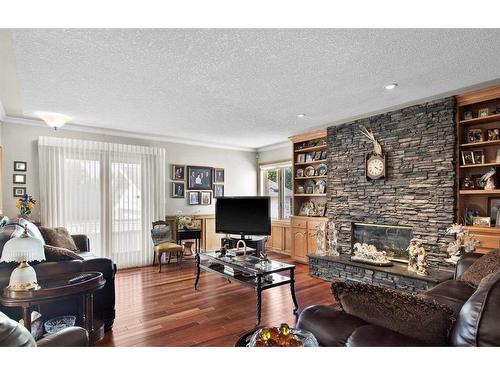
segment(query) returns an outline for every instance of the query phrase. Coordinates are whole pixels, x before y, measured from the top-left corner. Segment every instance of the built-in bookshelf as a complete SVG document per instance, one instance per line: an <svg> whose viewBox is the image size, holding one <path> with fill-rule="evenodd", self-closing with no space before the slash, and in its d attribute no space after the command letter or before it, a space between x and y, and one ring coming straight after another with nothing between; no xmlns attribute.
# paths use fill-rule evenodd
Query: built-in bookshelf
<svg viewBox="0 0 500 375"><path fill-rule="evenodd" d="M294 182L293 186L294 190L294 216L320 217L324 217L326 213L326 200L327 178L328 167L327 164L327 146L326 129L323 130L305 134L296 137L292 137L293 146Z"/></svg>
<svg viewBox="0 0 500 375"><path fill-rule="evenodd" d="M457 187L458 191L457 200L457 218L461 223L466 224L473 233L485 231L485 226L479 227L477 221L475 227L473 217L489 217L491 223L488 229L488 236L494 235L497 239L485 238L485 242L500 243L500 222L496 223L496 212L500 205L500 85L490 88L457 96L456 124L457 128ZM486 181L480 178L490 171L496 172L491 181L495 185L486 187Z"/></svg>
<svg viewBox="0 0 500 375"><path fill-rule="evenodd" d="M291 257L298 262L308 262L308 255L316 251L318 230L322 230L326 240L326 232L327 176L328 172L327 153L327 129L322 129L290 137L292 144L293 176L294 174L293 185L294 195L293 214L291 222L292 230L292 248ZM327 246L325 239L322 246Z"/></svg>

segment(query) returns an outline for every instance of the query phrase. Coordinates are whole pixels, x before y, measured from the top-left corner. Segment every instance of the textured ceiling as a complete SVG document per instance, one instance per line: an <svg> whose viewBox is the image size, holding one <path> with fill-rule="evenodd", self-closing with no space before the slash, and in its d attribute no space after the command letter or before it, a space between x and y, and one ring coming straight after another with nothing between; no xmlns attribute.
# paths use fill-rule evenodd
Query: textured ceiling
<svg viewBox="0 0 500 375"><path fill-rule="evenodd" d="M15 78L18 91L1 92L7 115L30 117L39 110L60 112L72 116L74 123L158 135L186 138L213 143L255 148L283 141L290 135L330 123L500 78L500 30L452 30L286 29L58 29L10 29ZM397 90L386 91L383 87L390 82L399 82ZM306 118L296 118L297 113L307 113Z"/></svg>

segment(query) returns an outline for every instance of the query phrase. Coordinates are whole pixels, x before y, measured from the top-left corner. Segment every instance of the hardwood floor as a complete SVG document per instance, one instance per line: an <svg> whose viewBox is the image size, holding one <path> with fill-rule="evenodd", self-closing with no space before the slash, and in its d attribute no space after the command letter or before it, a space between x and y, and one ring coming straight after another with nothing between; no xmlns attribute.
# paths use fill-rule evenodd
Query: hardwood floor
<svg viewBox="0 0 500 375"><path fill-rule="evenodd" d="M252 289L237 283L230 283L222 277L202 271L198 290L194 291L194 258L185 258L181 269L173 263L162 268L162 273L158 273L158 267L147 267L118 271L116 278L116 319L113 328L98 345L103 346L232 346L240 335L254 327L256 310L256 296ZM263 291L262 325L278 325L284 321L294 327L295 319L289 285ZM329 304L333 302L329 288L330 283L309 277L307 265L297 264L296 275L296 293L300 310L312 304ZM275 253L270 253L271 258L291 263L291 258Z"/></svg>

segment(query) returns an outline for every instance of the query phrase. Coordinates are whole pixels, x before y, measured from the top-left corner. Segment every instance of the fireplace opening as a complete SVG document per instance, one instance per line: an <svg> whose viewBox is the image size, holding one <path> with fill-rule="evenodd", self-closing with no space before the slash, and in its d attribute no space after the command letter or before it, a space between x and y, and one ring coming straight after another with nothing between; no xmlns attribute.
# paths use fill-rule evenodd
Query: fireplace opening
<svg viewBox="0 0 500 375"><path fill-rule="evenodd" d="M407 249L413 236L412 227L375 224L356 223L352 223L351 248L352 249L355 243L366 243L370 245L374 245L379 251L385 251L388 259L398 262L408 262L408 254Z"/></svg>

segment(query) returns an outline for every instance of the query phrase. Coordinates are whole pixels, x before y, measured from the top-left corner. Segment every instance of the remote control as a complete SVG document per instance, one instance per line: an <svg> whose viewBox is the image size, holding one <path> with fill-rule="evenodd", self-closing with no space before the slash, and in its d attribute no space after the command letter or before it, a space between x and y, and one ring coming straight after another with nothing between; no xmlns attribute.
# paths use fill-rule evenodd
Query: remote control
<svg viewBox="0 0 500 375"><path fill-rule="evenodd" d="M68 279L68 284L75 284L80 282L85 281L93 277L93 275L91 274L85 274L73 278L69 280Z"/></svg>

